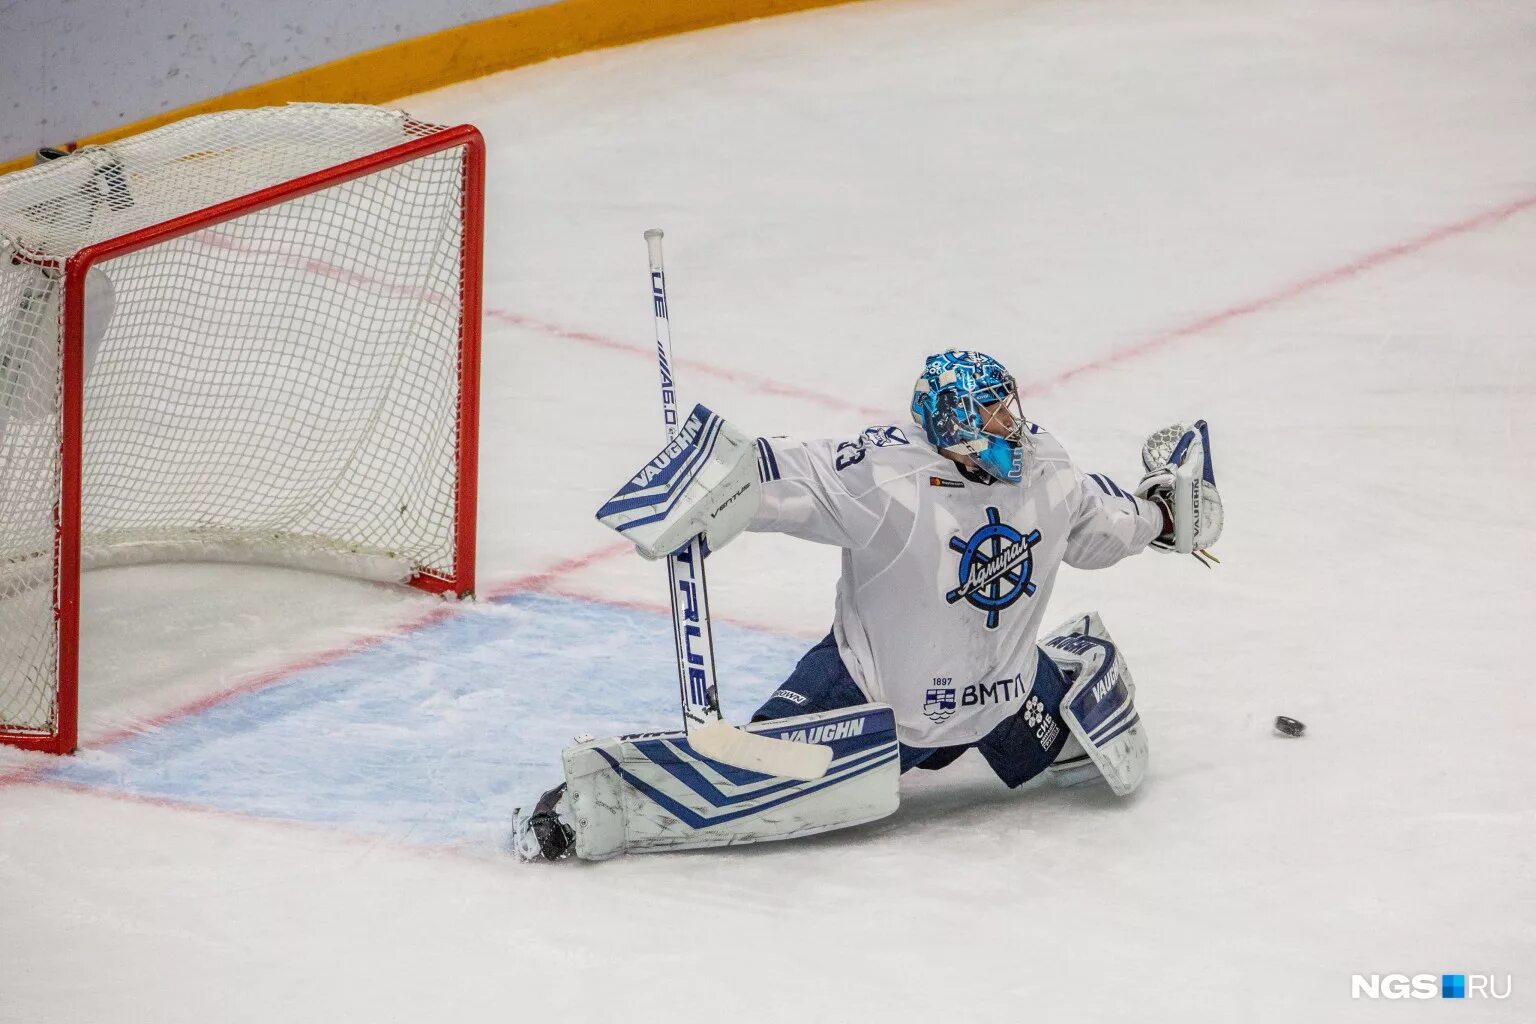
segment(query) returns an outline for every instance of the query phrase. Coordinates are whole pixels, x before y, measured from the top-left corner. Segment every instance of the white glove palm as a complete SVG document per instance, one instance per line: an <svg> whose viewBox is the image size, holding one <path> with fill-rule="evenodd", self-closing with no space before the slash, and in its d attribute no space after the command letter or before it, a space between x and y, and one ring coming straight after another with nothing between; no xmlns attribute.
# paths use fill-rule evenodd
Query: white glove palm
<svg viewBox="0 0 1536 1024"><path fill-rule="evenodd" d="M1136 495L1160 504L1168 512L1174 528L1153 541L1153 546L1161 550L1194 555L1202 560L1216 560L1207 549L1219 539L1223 526L1223 506L1215 483L1209 447L1208 427L1204 420L1198 420L1190 427L1175 425L1156 432L1147 439L1142 452L1143 465L1147 472L1136 489Z"/></svg>

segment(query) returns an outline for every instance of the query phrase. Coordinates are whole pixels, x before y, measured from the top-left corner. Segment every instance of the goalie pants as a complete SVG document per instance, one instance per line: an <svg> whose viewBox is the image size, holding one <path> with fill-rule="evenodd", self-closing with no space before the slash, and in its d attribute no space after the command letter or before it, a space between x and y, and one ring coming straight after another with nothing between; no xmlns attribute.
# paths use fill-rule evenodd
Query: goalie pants
<svg viewBox="0 0 1536 1024"><path fill-rule="evenodd" d="M1055 725L1056 740L1045 749L1036 738L1036 729L1028 727L1019 714L1011 715L975 744L922 749L900 743L901 772L917 767L929 770L944 768L974 746L997 775L1009 788L1020 786L1045 770L1061 751L1069 731L1060 718L1059 707L1068 687L1056 664L1037 648L1038 664L1032 692L1042 699ZM834 636L830 634L804 654L783 684L753 715L753 722L835 710L870 702L844 666Z"/></svg>

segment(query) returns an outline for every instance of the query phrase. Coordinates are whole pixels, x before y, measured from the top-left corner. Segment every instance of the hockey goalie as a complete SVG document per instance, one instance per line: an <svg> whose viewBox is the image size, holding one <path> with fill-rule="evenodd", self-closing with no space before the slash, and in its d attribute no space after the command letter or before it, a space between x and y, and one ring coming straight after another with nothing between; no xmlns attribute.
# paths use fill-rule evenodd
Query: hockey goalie
<svg viewBox="0 0 1536 1024"><path fill-rule="evenodd" d="M1149 548L1209 559L1223 522L1205 422L1159 430L1146 441L1140 484L1127 491L1106 475L1083 472L1049 433L1024 417L1015 380L998 360L979 352L951 350L928 357L914 386L910 409L917 428L880 424L838 441L751 438L702 406L695 408L682 437L647 464L671 474L665 502L636 500L633 480L597 513L649 560L667 556L700 535L716 551L745 531L776 532L843 549L831 632L808 650L747 726L754 734L830 746L830 766L818 779L785 778L735 768L699 755L680 733L581 741L564 753L565 780L515 817L514 844L524 859L588 858L790 838L862 823L895 811L901 773L944 768L974 748L1007 787L1018 787L1045 773L1062 786L1100 782L1122 797L1136 791L1147 771L1148 745L1126 659L1096 613L1072 615L1054 629L1041 629L1059 568L1100 569Z"/></svg>

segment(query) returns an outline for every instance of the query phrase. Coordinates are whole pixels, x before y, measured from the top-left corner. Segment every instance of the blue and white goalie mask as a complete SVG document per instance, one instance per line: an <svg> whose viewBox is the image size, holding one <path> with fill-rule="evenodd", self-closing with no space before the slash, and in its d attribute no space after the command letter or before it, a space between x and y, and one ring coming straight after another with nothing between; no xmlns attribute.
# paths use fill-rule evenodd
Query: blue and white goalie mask
<svg viewBox="0 0 1536 1024"><path fill-rule="evenodd" d="M914 420L921 425L929 442L938 450L952 456L966 457L998 481L1021 482L1030 448L1015 381L1002 364L985 353L951 350L928 357L924 370L915 383L911 410Z"/></svg>

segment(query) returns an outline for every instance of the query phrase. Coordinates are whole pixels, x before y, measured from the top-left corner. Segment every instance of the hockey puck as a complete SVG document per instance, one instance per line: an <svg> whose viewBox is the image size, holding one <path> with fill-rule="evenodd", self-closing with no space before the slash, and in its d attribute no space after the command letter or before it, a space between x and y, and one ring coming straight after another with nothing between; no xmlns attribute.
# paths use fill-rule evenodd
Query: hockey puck
<svg viewBox="0 0 1536 1024"><path fill-rule="evenodd" d="M1274 722L1274 730L1277 734L1289 737L1299 737L1303 735L1306 727L1301 721L1284 716L1277 716Z"/></svg>

